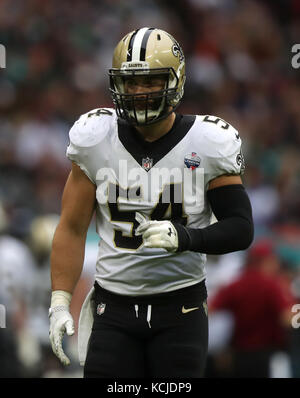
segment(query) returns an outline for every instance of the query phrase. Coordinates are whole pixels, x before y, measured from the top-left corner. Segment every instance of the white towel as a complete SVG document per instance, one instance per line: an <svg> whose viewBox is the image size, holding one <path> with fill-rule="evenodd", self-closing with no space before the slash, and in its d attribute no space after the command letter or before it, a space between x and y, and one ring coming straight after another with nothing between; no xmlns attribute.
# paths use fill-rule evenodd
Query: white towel
<svg viewBox="0 0 300 398"><path fill-rule="evenodd" d="M93 286L88 293L83 303L80 314L79 318L78 329L78 353L80 365L84 366L86 358L88 346L89 341L93 324L93 317L95 306L94 296L95 290Z"/></svg>

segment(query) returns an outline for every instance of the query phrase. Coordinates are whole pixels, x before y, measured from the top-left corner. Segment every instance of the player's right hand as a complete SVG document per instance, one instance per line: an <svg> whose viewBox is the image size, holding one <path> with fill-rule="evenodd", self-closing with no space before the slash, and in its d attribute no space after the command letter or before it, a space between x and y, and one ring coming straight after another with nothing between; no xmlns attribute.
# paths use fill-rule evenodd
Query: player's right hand
<svg viewBox="0 0 300 398"><path fill-rule="evenodd" d="M70 360L65 354L62 347L62 340L65 333L70 336L74 334L74 322L72 317L67 306L55 306L57 307L50 308L49 311L50 325L49 336L53 352L59 359L63 365L70 365Z"/></svg>

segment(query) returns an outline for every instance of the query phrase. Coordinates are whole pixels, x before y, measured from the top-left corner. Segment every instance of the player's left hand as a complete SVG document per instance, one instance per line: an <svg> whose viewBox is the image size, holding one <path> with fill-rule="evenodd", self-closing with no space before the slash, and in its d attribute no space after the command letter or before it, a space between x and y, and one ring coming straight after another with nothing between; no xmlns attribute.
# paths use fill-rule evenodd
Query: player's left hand
<svg viewBox="0 0 300 398"><path fill-rule="evenodd" d="M152 248L162 248L167 250L171 252L176 252L178 248L178 235L176 230L172 222L168 221L146 221L143 216L138 215L136 219L141 223L137 228L135 232L136 236L142 235L145 247Z"/></svg>
<svg viewBox="0 0 300 398"><path fill-rule="evenodd" d="M62 347L62 340L65 332L70 336L74 334L74 322L72 317L67 307L66 308L62 307L58 307L50 308L49 313L50 323L50 327L49 336L53 352L59 359L63 365L70 365L70 360L65 354Z"/></svg>

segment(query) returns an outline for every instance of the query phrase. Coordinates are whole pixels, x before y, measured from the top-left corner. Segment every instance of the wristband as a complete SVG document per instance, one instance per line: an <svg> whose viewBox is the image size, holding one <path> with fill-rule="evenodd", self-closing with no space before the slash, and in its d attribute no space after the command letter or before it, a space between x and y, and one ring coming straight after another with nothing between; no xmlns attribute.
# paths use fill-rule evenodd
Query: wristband
<svg viewBox="0 0 300 398"><path fill-rule="evenodd" d="M61 306L69 308L72 297L72 294L68 292L61 290L54 290L56 291L52 291L51 302L50 307L52 308L56 307Z"/></svg>

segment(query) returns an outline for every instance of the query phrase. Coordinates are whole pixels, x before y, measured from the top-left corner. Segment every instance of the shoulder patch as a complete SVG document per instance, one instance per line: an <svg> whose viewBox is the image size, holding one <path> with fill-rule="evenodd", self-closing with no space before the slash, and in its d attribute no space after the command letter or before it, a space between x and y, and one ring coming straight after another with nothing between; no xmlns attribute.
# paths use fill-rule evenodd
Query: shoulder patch
<svg viewBox="0 0 300 398"><path fill-rule="evenodd" d="M112 127L116 122L116 115L114 109L106 108L99 108L90 111L85 114L81 115L80 117L74 124L70 130L69 135L71 143L77 146L82 147L88 147L93 146L99 143L109 132Z"/></svg>

